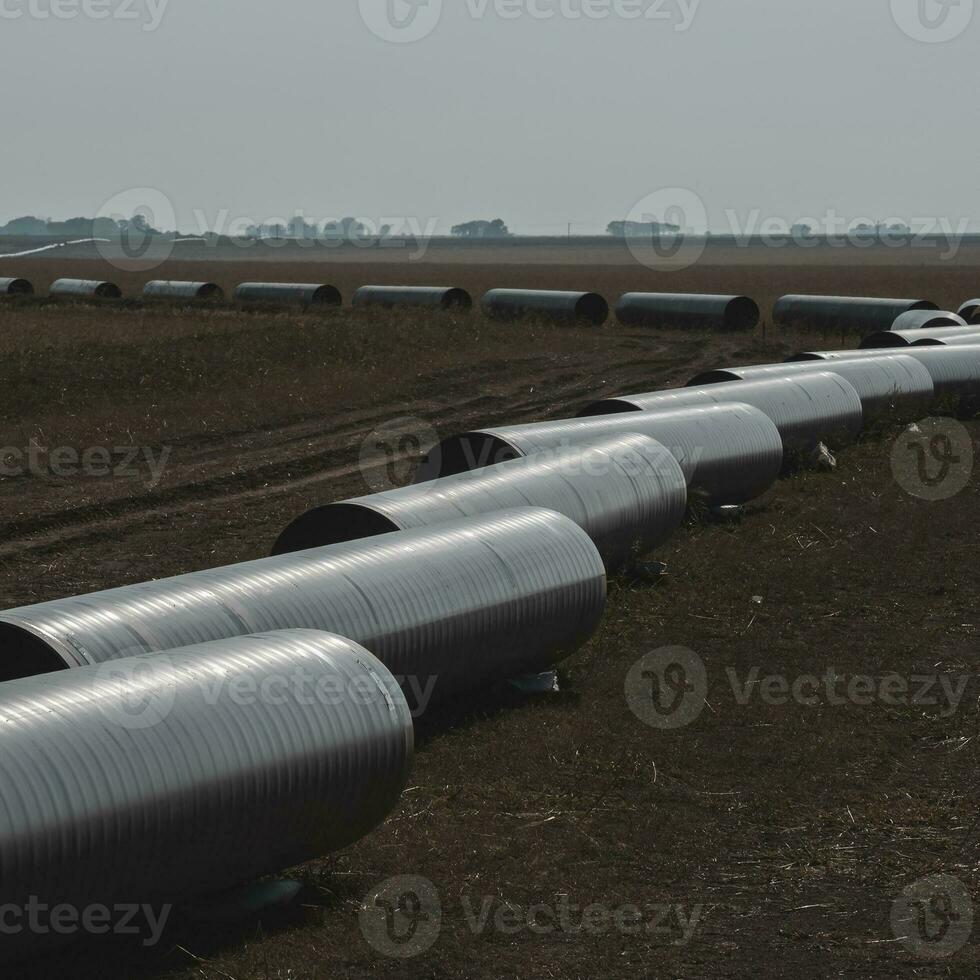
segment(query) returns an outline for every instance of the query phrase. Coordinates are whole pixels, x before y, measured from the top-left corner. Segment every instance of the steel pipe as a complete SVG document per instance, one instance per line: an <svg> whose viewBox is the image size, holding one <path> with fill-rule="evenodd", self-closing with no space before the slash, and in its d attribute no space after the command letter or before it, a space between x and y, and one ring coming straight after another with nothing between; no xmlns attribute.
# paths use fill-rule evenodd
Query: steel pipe
<svg viewBox="0 0 980 980"><path fill-rule="evenodd" d="M577 417L593 417L617 413L662 411L698 405L738 402L748 404L762 411L776 424L787 450L808 450L819 444L852 441L863 429L863 410L861 398L852 383L829 371L818 371L804 376L766 378L758 380L630 395L596 402L581 411Z"/></svg>
<svg viewBox="0 0 980 980"><path fill-rule="evenodd" d="M778 429L765 414L749 405L734 403L651 413L620 414L584 419L572 419L484 429L448 438L431 450L421 462L415 481L419 484L442 477L568 446L589 443L625 433L640 433L661 442L679 461L690 489L715 504L741 504L765 492L779 476L785 451Z"/></svg>
<svg viewBox="0 0 980 980"><path fill-rule="evenodd" d="M778 327L828 331L849 331L884 330L890 328L898 316L910 310L936 310L937 306L927 300L857 297L795 295L786 295L777 301L773 309L773 321Z"/></svg>
<svg viewBox="0 0 980 980"><path fill-rule="evenodd" d="M224 299L224 291L218 284L208 282L152 281L144 285L143 295L147 298L176 299L203 300L219 301Z"/></svg>
<svg viewBox="0 0 980 980"><path fill-rule="evenodd" d="M919 342L933 339L944 341L960 336L976 334L980 328L967 326L959 327L954 326L929 329L914 329L899 331L891 330L876 332L864 338L859 349L905 348Z"/></svg>
<svg viewBox="0 0 980 980"><path fill-rule="evenodd" d="M342 295L335 286L323 284L276 283L259 283L251 282L238 285L234 293L234 300L245 303L294 304L325 306L342 306Z"/></svg>
<svg viewBox="0 0 980 980"><path fill-rule="evenodd" d="M591 539L574 522L552 511L526 508L358 541L0 612L0 680L91 664L223 638L278 629L307 628L328 630L362 643L409 685L433 686L433 701L494 679L547 669L580 647L598 626L605 602L605 568Z"/></svg>
<svg viewBox="0 0 980 980"><path fill-rule="evenodd" d="M21 278L0 278L0 296L27 295L34 295L34 286L29 280Z"/></svg>
<svg viewBox="0 0 980 980"><path fill-rule="evenodd" d="M0 819L0 905L24 910L32 900L50 908L65 904L78 911L97 905L165 903L223 890L349 846L380 824L397 804L412 765L413 727L410 709L394 678L381 662L359 644L321 631L286 631L224 640L94 667L12 681L0 687L0 783L4 788ZM5 935L3 952L10 955L13 937ZM23 941L32 946L46 941L35 936Z"/></svg>
<svg viewBox="0 0 980 980"><path fill-rule="evenodd" d="M609 308L605 299L596 293L580 292L511 289L492 289L482 297L482 307L487 316L498 319L515 319L523 317L533 317L548 320L555 323L600 326L608 320Z"/></svg>
<svg viewBox="0 0 980 980"><path fill-rule="evenodd" d="M275 545L273 554L281 554L479 515L519 506L544 506L570 518L590 536L611 571L623 566L632 556L643 555L664 543L680 526L687 508L687 485L683 470L668 449L646 436L629 433L584 446L572 446L425 483L322 506L304 514L286 528Z"/></svg>
<svg viewBox="0 0 980 980"><path fill-rule="evenodd" d="M975 324L980 323L980 298L969 300L962 305L957 312L968 324Z"/></svg>
<svg viewBox="0 0 980 980"><path fill-rule="evenodd" d="M616 307L616 315L621 325L642 327L717 330L727 332L754 330L760 319L760 309L753 299L744 296L650 293L627 293L620 298Z"/></svg>
<svg viewBox="0 0 980 980"><path fill-rule="evenodd" d="M980 344L980 326L972 328L967 328L969 332L957 332L955 336L928 336L915 342L912 346L918 347L923 346L972 346Z"/></svg>
<svg viewBox="0 0 980 980"><path fill-rule="evenodd" d="M964 407L969 410L980 395L980 347L971 344L955 345L924 345L916 344L902 349L902 356L915 359L928 372L932 380L936 398L954 397L965 401ZM794 355L793 362L822 362L824 370L829 362L833 362L832 370L838 371L843 362L864 360L874 357L877 352L873 350L842 350L840 351L804 352Z"/></svg>
<svg viewBox="0 0 980 980"><path fill-rule="evenodd" d="M897 317L889 329L893 331L908 331L966 326L966 320L957 314L947 311L910 310Z"/></svg>
<svg viewBox="0 0 980 980"><path fill-rule="evenodd" d="M914 416L930 403L935 395L931 377L916 359L907 357L903 349L903 354L881 354L875 358L844 359L834 364L833 371L852 384L861 399L866 422L878 417L899 418ZM812 361L802 361L795 363L756 365L705 372L698 375L689 382L689 387L731 382L758 380L765 377L785 377L828 370L826 366Z"/></svg>
<svg viewBox="0 0 980 980"><path fill-rule="evenodd" d="M428 309L457 310L469 310L472 306L472 298L466 290L456 287L394 286L383 286L369 285L357 288L352 300L353 307L360 308L379 307L385 309L401 307L415 307Z"/></svg>
<svg viewBox="0 0 980 980"><path fill-rule="evenodd" d="M50 286L49 295L53 297L78 297L108 299L118 299L122 297L122 290L115 284L108 281L69 279L58 279Z"/></svg>

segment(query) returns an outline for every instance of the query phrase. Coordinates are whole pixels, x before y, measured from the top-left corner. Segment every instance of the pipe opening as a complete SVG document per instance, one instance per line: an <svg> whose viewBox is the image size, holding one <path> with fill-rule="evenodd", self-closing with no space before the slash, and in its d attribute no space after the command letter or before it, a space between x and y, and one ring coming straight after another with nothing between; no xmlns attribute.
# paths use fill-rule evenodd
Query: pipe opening
<svg viewBox="0 0 980 980"><path fill-rule="evenodd" d="M395 522L374 510L358 504L338 503L314 509L299 517L282 532L271 552L273 556L302 551L338 543L376 536L401 530Z"/></svg>
<svg viewBox="0 0 980 980"><path fill-rule="evenodd" d="M0 682L66 670L69 666L64 660L48 643L28 630L9 623L0 623Z"/></svg>
<svg viewBox="0 0 980 980"><path fill-rule="evenodd" d="M609 317L609 307L607 302L600 294L586 293L576 301L574 312L576 319L582 320L594 326L601 326Z"/></svg>
<svg viewBox="0 0 980 980"><path fill-rule="evenodd" d="M755 329L761 317L761 312L756 302L748 297L736 297L727 304L724 317L724 329L735 331L746 331Z"/></svg>
<svg viewBox="0 0 980 980"><path fill-rule="evenodd" d="M338 306L342 305L342 299L340 291L336 287L329 285L321 285L312 294L310 302L315 305L321 305Z"/></svg>
<svg viewBox="0 0 980 980"><path fill-rule="evenodd" d="M578 413L577 417L581 418L638 412L640 408L623 399L608 399L591 404Z"/></svg>
<svg viewBox="0 0 980 980"><path fill-rule="evenodd" d="M724 383L743 380L736 371L722 370L716 370L701 374L692 379L688 382L687 387L694 387L705 385Z"/></svg>
<svg viewBox="0 0 980 980"><path fill-rule="evenodd" d="M224 297L224 290L218 285L214 283L204 283L199 288L196 295L198 299L207 300L222 300Z"/></svg>
<svg viewBox="0 0 980 980"><path fill-rule="evenodd" d="M453 287L447 290L443 296L441 302L442 308L447 310L451 309L468 310L472 308L473 303L471 295L465 289Z"/></svg>
<svg viewBox="0 0 980 980"><path fill-rule="evenodd" d="M522 458L523 454L501 438L481 433L473 433L447 439L429 452L420 465L418 482L440 478L470 471L514 459Z"/></svg>
<svg viewBox="0 0 980 980"><path fill-rule="evenodd" d="M866 336L860 345L860 349L867 349L905 347L911 346L908 339L892 331L883 331Z"/></svg>
<svg viewBox="0 0 980 980"><path fill-rule="evenodd" d="M118 299L122 297L122 291L116 284L109 282L102 282L97 285L94 290L94 295L99 298L112 299Z"/></svg>
<svg viewBox="0 0 980 980"><path fill-rule="evenodd" d="M32 283L26 279L18 278L7 281L6 288L2 291L7 295L33 295L34 291Z"/></svg>

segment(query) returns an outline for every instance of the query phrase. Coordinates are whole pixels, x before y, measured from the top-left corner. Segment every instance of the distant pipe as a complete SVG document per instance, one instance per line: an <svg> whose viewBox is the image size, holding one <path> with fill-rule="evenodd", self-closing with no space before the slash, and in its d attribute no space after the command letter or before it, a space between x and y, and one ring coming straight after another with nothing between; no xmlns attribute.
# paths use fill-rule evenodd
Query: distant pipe
<svg viewBox="0 0 980 980"><path fill-rule="evenodd" d="M277 541L273 555L445 522L518 506L545 506L571 519L591 537L610 571L623 566L632 556L645 554L666 542L683 521L687 507L687 486L683 470L667 448L645 436L629 433L581 446L572 446L433 481L322 506L305 514L288 526Z"/></svg>
<svg viewBox="0 0 980 980"><path fill-rule="evenodd" d="M779 327L826 331L860 331L889 329L899 315L910 310L936 310L937 306L927 300L857 297L792 295L787 295L778 300L773 309L773 323Z"/></svg>
<svg viewBox="0 0 980 980"><path fill-rule="evenodd" d="M862 401L866 421L880 417L911 417L917 414L933 400L934 392L931 377L914 358L906 357L904 348L902 354L882 353L872 358L842 359L834 364L832 370L852 384ZM786 377L827 370L826 366L813 361L803 361L794 363L755 365L704 372L689 381L689 387L723 383L756 380L767 377Z"/></svg>
<svg viewBox="0 0 980 980"><path fill-rule="evenodd" d="M898 316L890 328L893 332L966 326L966 320L957 314L947 311L912 310Z"/></svg>
<svg viewBox="0 0 980 980"><path fill-rule="evenodd" d="M980 298L967 301L959 308L958 313L969 324L975 324L980 323Z"/></svg>
<svg viewBox="0 0 980 980"><path fill-rule="evenodd" d="M472 306L472 298L466 290L456 287L394 286L383 286L369 285L357 288L352 300L353 307L358 308L379 307L385 309L401 307L415 307L428 309L457 310L469 310Z"/></svg>
<svg viewBox="0 0 980 980"><path fill-rule="evenodd" d="M34 295L34 288L32 284L29 280L21 278L0 278L0 295Z"/></svg>
<svg viewBox="0 0 980 980"><path fill-rule="evenodd" d="M605 569L593 542L575 523L551 510L524 508L359 541L19 608L0 613L0 680L108 661L215 639L287 628L321 629L347 636L367 647L399 677L432 689L433 702L499 678L546 670L581 646L597 627L605 604Z"/></svg>
<svg viewBox="0 0 980 980"><path fill-rule="evenodd" d="M67 279L59 279L50 286L49 293L50 297L79 297L109 299L118 299L122 297L122 292L116 284L106 281Z"/></svg>
<svg viewBox="0 0 980 980"><path fill-rule="evenodd" d="M116 662L111 669L93 667L13 681L0 687L0 776L4 802L0 833L3 903L18 908L118 909L119 903L162 904L218 892L349 846L380 824L398 803L413 761L413 724L408 704L387 668L362 646L323 631L284 631L219 641ZM37 953L58 939L48 927L44 938L25 927L19 939L5 934L0 955ZM110 933L109 922L99 921L100 930Z"/></svg>
<svg viewBox="0 0 980 980"><path fill-rule="evenodd" d="M905 348L913 344L933 340L945 342L959 336L971 336L977 333L979 327L961 326L901 330L889 330L873 333L863 339L860 345L860 349L867 349L880 350L884 348Z"/></svg>
<svg viewBox="0 0 980 980"><path fill-rule="evenodd" d="M572 419L484 429L448 438L432 449L421 462L415 481L418 485L434 479L572 445L577 445L627 433L639 433L659 441L673 454L683 469L689 488L716 504L741 504L764 493L777 478L782 467L784 448L778 429L764 413L746 404L733 403L660 412L622 414L584 419Z"/></svg>
<svg viewBox="0 0 980 980"><path fill-rule="evenodd" d="M650 293L627 293L620 298L616 307L616 315L621 325L642 327L715 330L727 332L754 330L760 319L760 308L751 298L744 296Z"/></svg>
<svg viewBox="0 0 980 980"><path fill-rule="evenodd" d="M863 409L861 399L851 382L829 371L817 371L801 376L768 378L695 388L672 389L603 400L593 403L579 413L580 418L614 414L618 412L642 412L665 411L693 405L722 404L737 402L748 404L764 412L777 426L787 450L809 449L820 443L848 442L857 437L863 429Z"/></svg>
<svg viewBox="0 0 980 980"><path fill-rule="evenodd" d="M608 320L609 308L605 299L596 293L561 291L506 289L492 289L483 296L482 305L485 313L494 319L515 319L523 317L534 317L558 323L600 326Z"/></svg>
<svg viewBox="0 0 980 980"><path fill-rule="evenodd" d="M239 302L266 303L287 303L324 306L342 306L342 295L335 286L323 284L276 283L256 283L252 282L239 284L234 291L234 299Z"/></svg>
<svg viewBox="0 0 980 980"><path fill-rule="evenodd" d="M218 284L208 282L152 281L144 286L143 295L147 298L205 300L219 301L224 299L224 291Z"/></svg>

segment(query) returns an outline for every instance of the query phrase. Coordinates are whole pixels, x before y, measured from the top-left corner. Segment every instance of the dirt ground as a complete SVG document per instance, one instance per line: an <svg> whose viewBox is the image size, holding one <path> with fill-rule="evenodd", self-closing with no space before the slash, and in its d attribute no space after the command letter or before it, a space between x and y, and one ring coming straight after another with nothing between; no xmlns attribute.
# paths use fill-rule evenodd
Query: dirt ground
<svg viewBox="0 0 980 980"><path fill-rule="evenodd" d="M400 805L383 826L354 847L285 874L304 886L291 907L231 925L203 924L177 911L161 943L82 944L63 957L26 967L23 976L270 978L684 977L976 977L980 956L971 918L980 852L977 818L978 479L938 502L922 499L907 435L896 427L841 449L836 472L789 474L732 526L691 522L655 557L669 566L660 583L613 579L603 628L561 668L561 694L529 697L507 690L484 693L421 726L415 770ZM53 475L43 452L34 472L0 478L0 588L7 607L263 556L286 523L309 506L369 491L361 451L393 431L429 439L483 424L563 417L597 397L680 384L706 367L784 358L792 350L822 346L822 337L719 336L489 324L478 315L361 314L347 310L310 314L32 303L0 305L2 446L109 448L116 476ZM858 264L844 268L766 263L747 268L703 264L670 279L670 290L749 293L766 305L783 291L927 296L948 307L980 292L970 266ZM656 275L633 266L473 264L374 267L331 266L312 276L350 289L367 281L454 282L474 290L509 284L599 289L611 298L625 289L666 288ZM651 653L679 646L691 680L703 664L704 691L685 705L692 716L675 728L630 710L640 662ZM422 900L422 912L394 930L412 959L388 955L361 908L382 883L401 876ZM926 902L908 940L892 925L906 888L940 874L963 883L950 909ZM293 265L171 265L151 277L302 280L312 272ZM22 260L2 267L43 282L64 275L114 275L130 296L148 275L107 270L90 261ZM161 467L123 465L130 445L148 450ZM980 423L963 422L975 447Z"/></svg>

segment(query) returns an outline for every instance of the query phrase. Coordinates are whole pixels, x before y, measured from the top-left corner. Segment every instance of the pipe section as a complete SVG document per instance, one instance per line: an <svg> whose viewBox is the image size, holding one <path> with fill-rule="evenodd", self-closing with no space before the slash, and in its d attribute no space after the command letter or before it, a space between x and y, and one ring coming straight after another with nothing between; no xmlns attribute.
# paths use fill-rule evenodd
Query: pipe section
<svg viewBox="0 0 980 980"><path fill-rule="evenodd" d="M456 287L396 286L381 286L370 285L357 288L352 300L353 307L358 308L379 307L383 309L391 309L399 307L450 310L469 310L472 306L472 298L466 290Z"/></svg>
<svg viewBox="0 0 980 980"><path fill-rule="evenodd" d="M433 481L319 507L299 517L281 534L272 553L280 554L455 520L519 506L542 506L561 513L579 525L591 538L611 571L665 543L681 524L687 508L687 485L683 470L670 452L656 441L639 434L625 434L584 446L568 447Z"/></svg>
<svg viewBox="0 0 980 980"><path fill-rule="evenodd" d="M764 493L778 477L783 462L784 448L778 429L764 413L746 404L732 403L652 413L619 414L585 419L572 419L477 430L446 439L427 454L420 465L415 482L419 484L442 477L572 445L579 445L626 433L639 433L661 442L681 464L689 488L715 504L741 504Z"/></svg>
<svg viewBox="0 0 980 980"><path fill-rule="evenodd" d="M487 292L482 299L482 306L486 315L492 318L510 320L526 317L538 318L561 324L572 324L602 326L608 318L609 308L605 299L596 293L561 291L509 289L495 289Z"/></svg>
<svg viewBox="0 0 980 980"><path fill-rule="evenodd" d="M616 315L621 325L642 327L716 330L726 332L748 331L755 330L760 318L759 306L751 298L744 296L650 293L627 293L620 298L616 307Z"/></svg>
<svg viewBox="0 0 980 980"><path fill-rule="evenodd" d="M277 303L325 306L340 306L342 302L341 294L335 286L323 284L274 283L252 283L241 283L235 290L234 299L239 302L273 304Z"/></svg>
<svg viewBox="0 0 980 980"><path fill-rule="evenodd" d="M882 298L801 295L786 295L777 301L773 309L773 321L778 327L825 331L861 331L889 329L897 317L910 310L936 310L938 306L926 300Z"/></svg>

